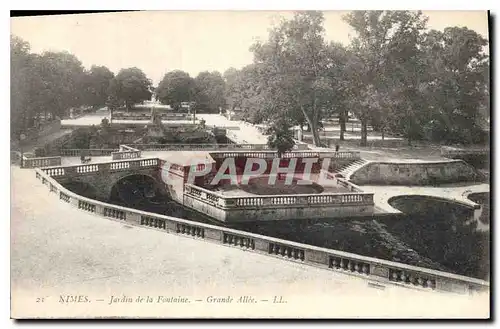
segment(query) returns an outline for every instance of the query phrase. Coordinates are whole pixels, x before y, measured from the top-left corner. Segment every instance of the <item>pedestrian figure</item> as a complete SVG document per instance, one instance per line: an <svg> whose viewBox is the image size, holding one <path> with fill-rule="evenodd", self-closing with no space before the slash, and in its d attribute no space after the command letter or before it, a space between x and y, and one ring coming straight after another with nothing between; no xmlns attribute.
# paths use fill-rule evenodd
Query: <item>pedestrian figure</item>
<svg viewBox="0 0 500 329"><path fill-rule="evenodd" d="M339 144L336 144L335 147L335 151L338 152L340 147Z"/></svg>

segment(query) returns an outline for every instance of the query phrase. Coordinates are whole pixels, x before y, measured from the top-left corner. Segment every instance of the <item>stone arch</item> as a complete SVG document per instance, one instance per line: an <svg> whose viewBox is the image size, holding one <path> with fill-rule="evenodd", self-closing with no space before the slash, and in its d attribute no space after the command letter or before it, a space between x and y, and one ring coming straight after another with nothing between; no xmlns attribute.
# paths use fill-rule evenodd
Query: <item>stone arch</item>
<svg viewBox="0 0 500 329"><path fill-rule="evenodd" d="M109 186L109 190L107 191L108 199L112 197L114 193L119 193L118 186L119 184L125 182L130 179L141 177L145 177L152 183L151 190L157 195L168 196L168 191L165 186L163 182L154 175L148 173L140 172L129 172L114 178Z"/></svg>

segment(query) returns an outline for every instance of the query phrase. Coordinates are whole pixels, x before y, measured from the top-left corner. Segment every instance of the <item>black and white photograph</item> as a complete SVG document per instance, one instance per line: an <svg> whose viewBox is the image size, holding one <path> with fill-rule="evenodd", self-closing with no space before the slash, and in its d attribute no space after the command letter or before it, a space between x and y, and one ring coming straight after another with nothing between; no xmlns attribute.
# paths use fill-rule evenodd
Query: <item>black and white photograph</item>
<svg viewBox="0 0 500 329"><path fill-rule="evenodd" d="M174 11L172 10L10 15L10 317L19 319L489 319L491 270L490 193L490 15L488 11L419 10Z"/></svg>

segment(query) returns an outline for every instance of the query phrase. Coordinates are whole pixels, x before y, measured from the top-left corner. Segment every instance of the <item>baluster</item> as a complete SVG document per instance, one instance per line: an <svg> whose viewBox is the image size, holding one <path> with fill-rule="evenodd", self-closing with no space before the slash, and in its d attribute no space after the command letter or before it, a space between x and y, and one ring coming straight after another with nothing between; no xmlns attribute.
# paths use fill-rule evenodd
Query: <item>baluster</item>
<svg viewBox="0 0 500 329"><path fill-rule="evenodd" d="M424 280L420 277L418 277L417 281L418 285L419 285L423 287L425 286L424 284Z"/></svg>
<svg viewBox="0 0 500 329"><path fill-rule="evenodd" d="M274 245L273 251L275 254L279 254L280 250L280 247L278 245Z"/></svg>
<svg viewBox="0 0 500 329"><path fill-rule="evenodd" d="M347 266L346 264L346 260L342 259L341 258L340 264L340 268L343 270L345 270Z"/></svg>

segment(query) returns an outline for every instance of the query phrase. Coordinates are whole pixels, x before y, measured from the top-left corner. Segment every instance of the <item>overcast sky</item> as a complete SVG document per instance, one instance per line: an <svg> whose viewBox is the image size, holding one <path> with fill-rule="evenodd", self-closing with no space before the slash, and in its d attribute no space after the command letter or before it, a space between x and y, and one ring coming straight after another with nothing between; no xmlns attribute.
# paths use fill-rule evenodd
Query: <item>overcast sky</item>
<svg viewBox="0 0 500 329"><path fill-rule="evenodd" d="M89 14L31 17L11 18L11 33L22 38L30 43L32 52L40 53L48 50L61 51L65 50L77 56L87 69L92 65L104 65L116 73L122 68L137 67L143 70L156 86L166 72L176 69L184 70L193 76L204 70L223 72L230 67L240 68L252 62L252 55L249 51L249 46L257 39L266 40L268 29L279 16L290 17L291 12L266 12L262 11L230 12L204 12L200 11L180 12L151 11L145 12ZM483 11L423 11L429 17L428 28L442 30L448 26L465 26L488 38L488 28L487 13ZM324 12L325 20L326 39L348 44L352 30L341 19L346 12L336 11Z"/></svg>

